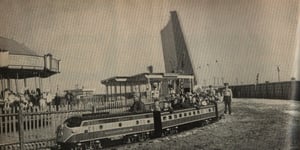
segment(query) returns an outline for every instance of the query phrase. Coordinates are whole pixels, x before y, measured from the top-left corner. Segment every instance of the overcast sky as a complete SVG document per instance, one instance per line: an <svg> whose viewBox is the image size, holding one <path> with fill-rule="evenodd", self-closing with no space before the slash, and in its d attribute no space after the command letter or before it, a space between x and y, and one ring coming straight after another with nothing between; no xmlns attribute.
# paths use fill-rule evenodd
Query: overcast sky
<svg viewBox="0 0 300 150"><path fill-rule="evenodd" d="M277 81L277 66L280 66L280 80L289 80L294 75L298 80L300 75L296 75L296 64L298 64L296 49L299 49L299 28L297 33L297 26L299 15L299 0L196 0L192 1L180 0L71 0L0 0L0 36L13 39L42 54L51 53L61 60L61 73L44 80L44 86L53 88L58 85L59 89L67 89L74 88L76 84L102 92L104 88L100 85L101 80L118 75L132 75L147 71L146 66L153 65L155 72L164 72L164 66L160 30L167 24L171 10L176 10L178 14L197 77L199 83L204 85L204 80L209 84L213 84L213 78L220 79L224 77L225 81L232 84L241 83L254 83L256 79L256 74L260 72L260 81Z"/></svg>

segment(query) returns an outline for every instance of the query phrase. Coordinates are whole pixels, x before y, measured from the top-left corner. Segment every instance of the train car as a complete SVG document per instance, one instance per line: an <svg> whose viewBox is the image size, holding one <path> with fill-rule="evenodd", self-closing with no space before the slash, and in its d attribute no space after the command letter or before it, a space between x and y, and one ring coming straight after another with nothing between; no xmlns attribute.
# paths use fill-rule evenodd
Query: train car
<svg viewBox="0 0 300 150"><path fill-rule="evenodd" d="M144 102L147 106L145 110L140 112L131 112L127 110L116 114L111 114L108 109L108 113L94 113L71 117L64 121L64 123L57 128L57 144L59 149L98 149L113 141L122 141L126 143L139 141L143 141L147 139L170 134L177 133L180 128L184 126L188 126L195 123L203 122L205 123L217 120L224 115L224 104L220 101L211 101L208 105L196 107L194 105L190 105L187 107L176 109L172 111L163 111L157 115L152 111L153 99L151 95L152 83L158 83L160 94L160 104L162 108L167 103L170 103L164 98L168 97L169 89L179 92L192 92L193 82L193 75L171 74L161 74L157 73L153 74L146 73L128 77L113 77L101 82L106 85L107 89L116 89L112 86L118 86L120 90L107 90L107 103L126 100L126 104L130 104L130 93L140 93L140 100Z"/></svg>
<svg viewBox="0 0 300 150"><path fill-rule="evenodd" d="M136 113L129 113L113 115L101 115L89 114L90 116L85 115L81 116L76 116L68 118L63 124L58 127L57 131L57 144L59 149L99 149L107 143L117 140L121 140L125 143L129 143L139 141L143 141L155 137L154 133L160 130L162 136L170 134L177 133L179 128L184 125L188 125L194 123L201 122L201 121L206 123L221 118L224 114L224 105L220 102L198 108L189 108L176 110L172 113L168 112L162 112L160 118L162 126L161 129L156 129L155 126L154 116L152 112Z"/></svg>
<svg viewBox="0 0 300 150"><path fill-rule="evenodd" d="M57 128L57 143L61 149L87 149L92 147L98 149L102 147L103 143L109 140L115 140L119 139L130 140L135 140L132 138L136 137L136 140L140 140L148 138L150 134L154 131L154 125L153 116L151 112L149 112L139 114L133 113L126 113L115 115L99 115L89 114L89 117L85 115L81 116L75 116L68 119L61 125Z"/></svg>

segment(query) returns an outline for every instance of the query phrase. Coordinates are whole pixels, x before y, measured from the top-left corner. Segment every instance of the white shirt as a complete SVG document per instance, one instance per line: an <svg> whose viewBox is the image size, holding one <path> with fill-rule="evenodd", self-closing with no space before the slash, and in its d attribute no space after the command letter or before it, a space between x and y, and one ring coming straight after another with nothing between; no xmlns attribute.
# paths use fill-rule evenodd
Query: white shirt
<svg viewBox="0 0 300 150"><path fill-rule="evenodd" d="M226 87L223 91L223 95L226 96L232 96L232 92L231 89L228 88L227 90Z"/></svg>
<svg viewBox="0 0 300 150"><path fill-rule="evenodd" d="M155 89L152 91L151 90L152 98L159 98L159 90Z"/></svg>

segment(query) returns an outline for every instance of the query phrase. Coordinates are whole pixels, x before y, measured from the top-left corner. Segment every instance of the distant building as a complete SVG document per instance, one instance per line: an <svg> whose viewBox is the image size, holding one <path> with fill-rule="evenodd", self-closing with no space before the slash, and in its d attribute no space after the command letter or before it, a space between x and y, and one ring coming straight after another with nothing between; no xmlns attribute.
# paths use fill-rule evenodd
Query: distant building
<svg viewBox="0 0 300 150"><path fill-rule="evenodd" d="M73 89L69 90L65 90L65 92L69 92L72 93L72 94L76 99L89 98L93 97L94 95L95 90L93 89Z"/></svg>

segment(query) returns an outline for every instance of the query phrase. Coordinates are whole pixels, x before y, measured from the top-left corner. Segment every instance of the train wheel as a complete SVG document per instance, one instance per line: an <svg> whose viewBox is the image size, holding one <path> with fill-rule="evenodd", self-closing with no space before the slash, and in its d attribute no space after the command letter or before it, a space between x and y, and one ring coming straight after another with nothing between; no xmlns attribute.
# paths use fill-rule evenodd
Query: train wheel
<svg viewBox="0 0 300 150"><path fill-rule="evenodd" d="M163 137L167 136L167 134L165 130L163 132L162 130L161 137Z"/></svg>
<svg viewBox="0 0 300 150"><path fill-rule="evenodd" d="M133 143L132 142L132 138L128 136L127 135L124 139L124 143L127 144Z"/></svg>
<svg viewBox="0 0 300 150"><path fill-rule="evenodd" d="M141 142L145 141L146 139L146 135L143 133L142 133L138 135L138 141Z"/></svg>
<svg viewBox="0 0 300 150"><path fill-rule="evenodd" d="M96 150L103 148L102 147L100 140L95 140L97 141L91 141L88 146L88 149L93 150L95 149Z"/></svg>
<svg viewBox="0 0 300 150"><path fill-rule="evenodd" d="M204 125L208 125L209 124L209 120L205 120Z"/></svg>
<svg viewBox="0 0 300 150"><path fill-rule="evenodd" d="M178 133L178 127L173 127L175 128L171 128L170 134L174 134Z"/></svg>

